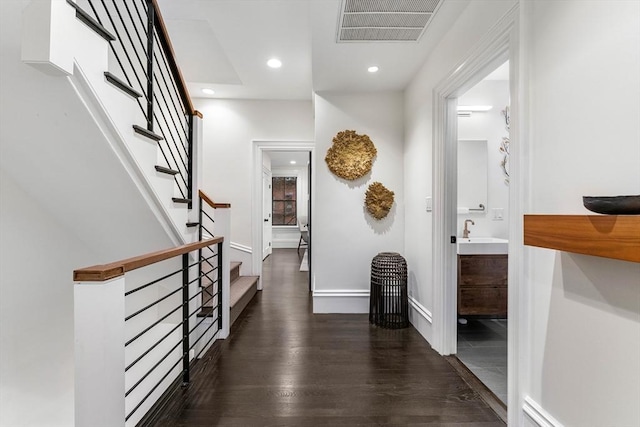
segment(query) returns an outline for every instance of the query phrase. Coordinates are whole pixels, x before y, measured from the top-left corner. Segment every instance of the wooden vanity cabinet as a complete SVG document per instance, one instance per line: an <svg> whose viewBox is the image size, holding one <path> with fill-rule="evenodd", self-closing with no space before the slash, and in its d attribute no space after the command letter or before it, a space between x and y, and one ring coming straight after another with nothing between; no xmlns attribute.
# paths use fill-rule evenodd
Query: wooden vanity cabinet
<svg viewBox="0 0 640 427"><path fill-rule="evenodd" d="M508 265L508 255L458 255L458 315L463 316L478 315L496 317L507 317L507 303L508 295L507 291Z"/></svg>

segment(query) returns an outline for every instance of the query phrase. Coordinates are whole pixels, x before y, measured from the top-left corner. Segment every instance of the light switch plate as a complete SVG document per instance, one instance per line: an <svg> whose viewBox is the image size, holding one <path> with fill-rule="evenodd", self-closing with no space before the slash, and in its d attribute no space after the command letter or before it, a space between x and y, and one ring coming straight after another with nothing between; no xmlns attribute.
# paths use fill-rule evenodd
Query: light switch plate
<svg viewBox="0 0 640 427"><path fill-rule="evenodd" d="M504 219L504 208L493 208L492 211L492 220L496 221L500 221Z"/></svg>
<svg viewBox="0 0 640 427"><path fill-rule="evenodd" d="M433 197L426 197L426 211L428 212L432 212L433 207L432 198Z"/></svg>

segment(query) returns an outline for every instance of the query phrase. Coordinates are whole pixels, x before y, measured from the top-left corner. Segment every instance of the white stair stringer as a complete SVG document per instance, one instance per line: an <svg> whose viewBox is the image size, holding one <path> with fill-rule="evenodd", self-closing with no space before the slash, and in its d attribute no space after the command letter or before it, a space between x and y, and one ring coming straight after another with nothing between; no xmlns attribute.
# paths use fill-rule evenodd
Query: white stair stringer
<svg viewBox="0 0 640 427"><path fill-rule="evenodd" d="M134 132L133 125L145 126L146 122L136 100L105 80L104 72L109 68L109 43L75 17L75 9L63 0L45 0L29 12L27 24L33 28L48 28L53 25L63 30L33 35L23 45L23 59L46 73L65 76L86 108L147 203L175 245L180 245L197 239L196 229L186 227L189 213L186 205L175 205L172 200L176 192L176 183L154 170L160 155L158 145L164 141L156 142Z"/></svg>
<svg viewBox="0 0 640 427"><path fill-rule="evenodd" d="M76 57L74 73L69 79L79 96L85 104L129 173L137 183L143 195L158 217L164 223L167 230L173 237L177 245L193 241L195 237L194 230L187 228L188 210L185 206L175 207L171 198L175 196L175 183L173 177L160 175L155 169L158 159L159 144L164 143L154 141L134 132L132 124L138 124L142 115L136 101L113 86L104 79L104 72L94 68L88 74L81 64L83 59ZM105 68L107 62L105 57L104 64Z"/></svg>

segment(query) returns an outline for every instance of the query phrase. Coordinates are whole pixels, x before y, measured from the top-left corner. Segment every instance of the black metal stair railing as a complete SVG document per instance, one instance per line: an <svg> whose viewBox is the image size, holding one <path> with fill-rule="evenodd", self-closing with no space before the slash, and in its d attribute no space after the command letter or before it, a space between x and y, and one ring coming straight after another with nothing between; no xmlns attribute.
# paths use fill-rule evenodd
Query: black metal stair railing
<svg viewBox="0 0 640 427"><path fill-rule="evenodd" d="M132 310L125 318L125 323L132 336L125 341L125 349L140 344L140 348L131 351L135 354L125 367L125 375L131 375L133 379L125 392L125 398L129 398L132 393L140 387L124 419L129 420L166 380L173 381L177 368L183 386L189 383L193 360L197 360L208 347L222 328L222 274L222 241L205 247L211 253L206 260L201 259L190 263L189 253L182 254L182 266L178 269L130 290L125 293L125 303ZM211 303L211 310L217 314L209 324L205 323L210 317L200 318L196 315L202 312L204 303ZM209 295L199 284L204 278L217 290ZM151 301L146 294L136 298L142 292L159 296ZM202 268L204 262L215 268L207 270ZM200 273L190 276L189 272L194 270ZM133 367L138 367L136 372L132 373ZM157 339L160 330L161 337Z"/></svg>
<svg viewBox="0 0 640 427"><path fill-rule="evenodd" d="M146 129L163 138L159 142L161 153L167 167L179 172L174 176L181 199L191 199L192 190L193 116L199 114L194 110L187 90L177 65L166 29L155 0L76 0L74 3L115 36L116 40L110 43L113 55L118 65L120 76L130 87L144 95L137 101L146 122Z"/></svg>

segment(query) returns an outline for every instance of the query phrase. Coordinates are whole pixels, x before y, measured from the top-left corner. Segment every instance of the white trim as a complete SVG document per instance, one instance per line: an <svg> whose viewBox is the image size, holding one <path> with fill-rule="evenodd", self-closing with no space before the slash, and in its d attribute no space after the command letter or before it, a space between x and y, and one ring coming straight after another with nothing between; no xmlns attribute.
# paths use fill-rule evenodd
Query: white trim
<svg viewBox="0 0 640 427"><path fill-rule="evenodd" d="M552 416L545 410L536 402L528 396L525 396L523 405L522 409L525 415L539 427L563 427L563 425Z"/></svg>
<svg viewBox="0 0 640 427"><path fill-rule="evenodd" d="M369 290L354 290L333 289L329 290L313 290L313 313L331 313L354 314L365 314L369 312Z"/></svg>
<svg viewBox="0 0 640 427"><path fill-rule="evenodd" d="M232 242L230 242L230 248L233 249L250 254L252 254L252 248L248 246L243 245L238 243Z"/></svg>
<svg viewBox="0 0 640 427"><path fill-rule="evenodd" d="M434 323L433 322L432 313L427 309L413 297L409 295L408 299L410 306L423 318L430 324Z"/></svg>

